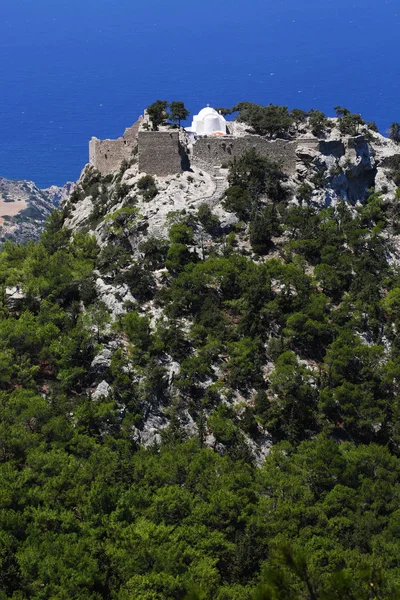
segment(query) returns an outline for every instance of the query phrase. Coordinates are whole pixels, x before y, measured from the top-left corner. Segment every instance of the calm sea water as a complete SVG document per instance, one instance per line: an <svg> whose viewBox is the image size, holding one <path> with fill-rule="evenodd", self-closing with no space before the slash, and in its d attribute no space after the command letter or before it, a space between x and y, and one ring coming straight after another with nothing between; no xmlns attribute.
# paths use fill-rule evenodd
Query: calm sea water
<svg viewBox="0 0 400 600"><path fill-rule="evenodd" d="M132 0L0 0L0 175L9 178L33 179L41 187L76 179L87 160L89 137L117 137L132 123L147 105L156 99L183 100L193 114L206 105L229 106L241 100L281 104L305 109L318 108L333 116L333 106L340 104L362 114L366 120L375 120L383 132L395 120L400 121L400 47L399 38L400 8L399 0L222 0L186 1Z"/></svg>

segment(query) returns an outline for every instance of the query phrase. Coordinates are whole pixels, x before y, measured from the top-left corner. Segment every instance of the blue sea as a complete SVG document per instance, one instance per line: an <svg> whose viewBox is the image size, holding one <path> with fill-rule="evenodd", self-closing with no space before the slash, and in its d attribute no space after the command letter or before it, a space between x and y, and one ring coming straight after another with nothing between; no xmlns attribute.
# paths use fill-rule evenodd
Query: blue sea
<svg viewBox="0 0 400 600"><path fill-rule="evenodd" d="M370 120L375 120L383 133L393 121L400 121L400 45L399 40L400 0L213 0L197 2L178 0L78 0L0 0L0 176L15 179L31 179L42 187L77 179L88 158L88 141L92 135L102 138L118 137L126 127L132 124L147 105L157 99L183 100L193 114L208 103L215 106L229 106L243 100L266 104L273 103L306 109L317 107L333 117L335 105L342 105Z"/></svg>

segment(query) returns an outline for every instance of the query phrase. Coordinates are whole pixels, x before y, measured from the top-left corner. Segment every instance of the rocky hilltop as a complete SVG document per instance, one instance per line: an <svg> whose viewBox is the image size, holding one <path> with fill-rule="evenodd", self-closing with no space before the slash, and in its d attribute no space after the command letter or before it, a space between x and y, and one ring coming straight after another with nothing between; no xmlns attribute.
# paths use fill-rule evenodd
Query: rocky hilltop
<svg viewBox="0 0 400 600"><path fill-rule="evenodd" d="M7 239L20 243L39 239L43 229L45 221L52 211L65 201L75 187L75 183L68 183L61 187L53 186L46 189L39 189L32 181L13 181L0 177L0 241Z"/></svg>
<svg viewBox="0 0 400 600"><path fill-rule="evenodd" d="M189 218L202 206L213 210L221 225L223 231L235 226L241 219L231 211L227 211L223 201L225 193L229 186L229 164L215 165L207 169L194 166L188 171L163 177L149 177L139 172L137 160L133 157L129 163L125 161L120 170L103 178L90 164L85 168L72 197L67 196L64 203L65 226L74 230L92 231L101 247L109 243L115 243L117 238L111 225L113 218L131 207L136 215L135 219L130 219L130 228L123 230L133 252L137 253L140 243L151 237L162 238L167 236L172 219ZM384 201L390 203L395 199L398 190L397 179L400 161L400 148L398 144L366 126L361 135L351 136L342 135L337 126L337 119L329 119L331 128L321 141L314 136L315 143L309 144L313 137L305 126L298 130L295 140L297 145L295 170L286 171L283 184L292 205L308 205L321 209L336 205L343 200L351 206L361 205L372 189L381 195ZM248 135L248 129L242 123L234 123L236 137ZM241 235L245 246L246 235ZM205 234L209 242L212 236Z"/></svg>
<svg viewBox="0 0 400 600"><path fill-rule="evenodd" d="M184 306L171 310L166 299L185 265L192 262L201 277L201 268L194 265L202 261L237 256L259 267L271 260L286 261L305 261L301 271L314 278L315 260L320 254L321 240L300 241L306 215L318 220L324 215L334 224L341 209L352 219L358 219L364 205L377 197L389 217L397 214L400 148L398 144L365 125L357 135L342 135L338 119L330 119L324 138L317 139L304 123L294 137L296 144L296 168L285 172L279 164L250 151L229 165L215 165L207 171L194 165L190 171L162 177L145 175L139 172L136 157L124 162L119 171L103 176L90 164L85 168L75 190L63 204L64 226L72 232L84 232L95 236L100 252L94 274L96 294L114 322L123 319L133 310L147 323L153 333L164 327L179 327L194 364L201 352L191 340L197 325L190 306L194 299L182 301ZM182 354L170 348L159 363L168 382L168 398L143 407L143 419L134 434L143 444L152 444L168 426L171 397L181 397L183 387L186 393L208 394L219 384L219 391L240 419L246 405L253 405L257 388L239 385L232 391L227 373L231 361L220 347L206 361L205 373L187 372L186 351ZM93 361L91 387L95 398L113 393L106 375L119 342L114 341L104 344L104 349ZM274 369L274 351L267 351L280 327L277 323L264 341L266 356L260 375L266 383ZM397 226L390 225L380 236L381 241L391 239L385 251L393 263L400 259ZM245 438L259 460L268 452L270 441L268 430L261 428L254 439ZM187 405L180 413L181 422L190 435L199 430ZM287 285L278 276L270 292L279 296ZM237 135L254 135L243 123L236 123ZM215 287L215 295L225 295L209 273L207 286ZM314 284L329 295L335 293L322 279ZM236 321L236 309L227 309L224 319ZM210 431L206 436L206 444L218 444L216 437ZM306 361L312 371L315 367L315 360ZM282 347L296 349L289 342ZM190 376L197 382L189 385Z"/></svg>

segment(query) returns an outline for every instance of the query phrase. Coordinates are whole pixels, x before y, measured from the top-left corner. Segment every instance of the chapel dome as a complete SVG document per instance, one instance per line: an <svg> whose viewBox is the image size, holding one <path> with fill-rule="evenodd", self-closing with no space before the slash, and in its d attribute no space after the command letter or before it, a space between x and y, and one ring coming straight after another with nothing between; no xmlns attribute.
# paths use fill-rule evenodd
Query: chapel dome
<svg viewBox="0 0 400 600"><path fill-rule="evenodd" d="M226 135L227 131L226 121L224 117L213 108L209 106L204 108L196 115L193 118L192 126L187 128L186 131L192 134L199 135L212 135L216 133L220 133Z"/></svg>
<svg viewBox="0 0 400 600"><path fill-rule="evenodd" d="M208 116L212 116L220 114L213 108L211 107L205 107L197 115L199 119L203 119Z"/></svg>

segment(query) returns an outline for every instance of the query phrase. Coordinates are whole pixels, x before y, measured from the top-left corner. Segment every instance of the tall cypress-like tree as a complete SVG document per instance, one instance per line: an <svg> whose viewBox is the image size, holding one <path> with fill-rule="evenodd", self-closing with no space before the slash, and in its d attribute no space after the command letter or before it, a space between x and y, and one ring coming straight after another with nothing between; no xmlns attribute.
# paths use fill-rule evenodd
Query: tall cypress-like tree
<svg viewBox="0 0 400 600"><path fill-rule="evenodd" d="M178 122L179 128L181 125L181 121L187 119L190 113L185 107L183 101L172 101L169 106L170 110L170 114L169 119L174 123Z"/></svg>
<svg viewBox="0 0 400 600"><path fill-rule="evenodd" d="M399 144L400 140L400 123L396 122L393 122L389 128L389 138Z"/></svg>
<svg viewBox="0 0 400 600"><path fill-rule="evenodd" d="M147 108L147 112L149 116L152 123L153 130L157 131L159 126L170 117L167 113L168 101L158 100L153 103Z"/></svg>

